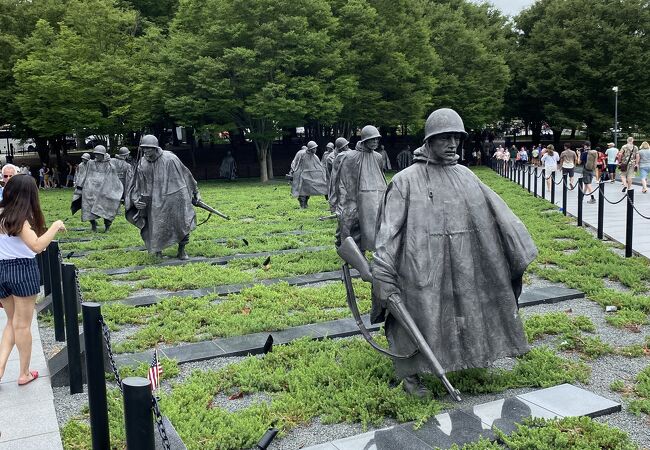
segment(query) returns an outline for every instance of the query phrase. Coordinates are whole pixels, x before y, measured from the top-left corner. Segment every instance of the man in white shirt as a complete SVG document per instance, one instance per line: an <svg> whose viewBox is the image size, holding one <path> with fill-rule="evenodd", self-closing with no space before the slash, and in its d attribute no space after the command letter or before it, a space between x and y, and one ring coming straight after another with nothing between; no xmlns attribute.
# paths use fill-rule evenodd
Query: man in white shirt
<svg viewBox="0 0 650 450"><path fill-rule="evenodd" d="M616 159L618 154L618 150L615 146L615 144L611 142L607 144L606 157L607 155L607 168L609 175L611 184L615 182L615 177L617 165Z"/></svg>

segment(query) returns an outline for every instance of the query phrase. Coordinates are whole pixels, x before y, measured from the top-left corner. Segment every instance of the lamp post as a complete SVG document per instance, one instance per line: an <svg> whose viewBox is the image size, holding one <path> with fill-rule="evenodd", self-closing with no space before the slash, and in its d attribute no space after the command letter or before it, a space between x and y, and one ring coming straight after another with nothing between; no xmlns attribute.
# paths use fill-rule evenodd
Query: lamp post
<svg viewBox="0 0 650 450"><path fill-rule="evenodd" d="M618 148L617 142L618 134L618 94L619 90L618 86L614 86L612 89L615 93L615 112L614 133L614 140L615 148Z"/></svg>

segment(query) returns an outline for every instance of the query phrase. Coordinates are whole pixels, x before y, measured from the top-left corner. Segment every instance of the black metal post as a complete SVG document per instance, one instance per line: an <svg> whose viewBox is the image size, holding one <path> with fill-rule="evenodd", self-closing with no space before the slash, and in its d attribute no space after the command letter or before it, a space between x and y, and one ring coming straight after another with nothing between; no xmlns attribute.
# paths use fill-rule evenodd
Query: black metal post
<svg viewBox="0 0 650 450"><path fill-rule="evenodd" d="M51 294L51 279L50 275L49 254L49 248L46 248L41 254L41 259L43 266L43 277L44 295L47 296Z"/></svg>
<svg viewBox="0 0 650 450"><path fill-rule="evenodd" d="M530 194L531 190L531 168L532 167L528 166L527 171L527 177L528 191ZM535 180L536 182L536 179Z"/></svg>
<svg viewBox="0 0 650 450"><path fill-rule="evenodd" d="M126 442L127 449L150 450L154 450L154 432L152 412L152 402L151 383L148 379L140 377L128 377L123 380L124 414Z"/></svg>
<svg viewBox="0 0 650 450"><path fill-rule="evenodd" d="M538 187L537 189L538 183L538 168L536 165L534 168L534 197L537 197Z"/></svg>
<svg viewBox="0 0 650 450"><path fill-rule="evenodd" d="M582 178L578 178L578 194L577 199L578 197L577 214L577 226L583 226L583 211L584 191L583 193L584 184Z"/></svg>
<svg viewBox="0 0 650 450"><path fill-rule="evenodd" d="M597 238L602 240L604 235L604 183L599 182L599 186L598 209Z"/></svg>
<svg viewBox="0 0 650 450"><path fill-rule="evenodd" d="M104 373L103 351L104 347L102 329L100 322L101 312L101 305L97 303L85 302L82 306L83 325L85 348L86 369L88 386L88 395L92 444L93 450L110 449L110 443L106 388Z"/></svg>
<svg viewBox="0 0 650 450"><path fill-rule="evenodd" d="M632 249L633 235L633 227L634 207L633 209L634 201L634 189L627 189L627 196L626 223L626 232L625 253L625 257L631 257L633 253Z"/></svg>
<svg viewBox="0 0 650 450"><path fill-rule="evenodd" d="M61 266L60 262L58 241L52 241L48 247L48 256L52 298L52 310L54 322L55 340L61 342L65 341L65 330L62 285Z"/></svg>
<svg viewBox="0 0 650 450"><path fill-rule="evenodd" d="M74 265L69 263L62 263L63 290L63 294L65 310L65 320L67 340L67 347L68 367L70 387L70 393L73 394L83 392L83 384L78 322L78 298L76 286L76 270Z"/></svg>
<svg viewBox="0 0 650 450"><path fill-rule="evenodd" d="M563 213L566 217L567 213L567 201L568 187L567 182L568 176L567 174L563 174L563 180L562 201L562 205Z"/></svg>
<svg viewBox="0 0 650 450"><path fill-rule="evenodd" d="M546 187L546 172L544 168L542 168L542 174L541 181L542 179L541 193L541 197L545 199Z"/></svg>
<svg viewBox="0 0 650 450"><path fill-rule="evenodd" d="M555 204L555 186L556 188L555 181L555 172L554 170L551 174L551 194L550 192L551 198L551 203Z"/></svg>

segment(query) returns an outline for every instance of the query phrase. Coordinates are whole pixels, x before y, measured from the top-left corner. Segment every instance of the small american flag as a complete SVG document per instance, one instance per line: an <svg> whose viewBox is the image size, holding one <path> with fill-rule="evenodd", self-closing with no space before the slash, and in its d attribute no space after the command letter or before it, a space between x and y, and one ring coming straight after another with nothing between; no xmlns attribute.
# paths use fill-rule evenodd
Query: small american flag
<svg viewBox="0 0 650 450"><path fill-rule="evenodd" d="M157 349L155 349L154 354L148 373L147 377L151 382L152 391L154 391L160 387L160 379L163 373L163 369L158 358Z"/></svg>

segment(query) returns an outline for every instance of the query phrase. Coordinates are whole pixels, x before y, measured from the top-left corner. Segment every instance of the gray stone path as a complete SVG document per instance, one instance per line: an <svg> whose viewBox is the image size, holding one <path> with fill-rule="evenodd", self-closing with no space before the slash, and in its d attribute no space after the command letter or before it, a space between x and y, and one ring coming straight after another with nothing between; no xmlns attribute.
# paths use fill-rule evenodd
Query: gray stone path
<svg viewBox="0 0 650 450"><path fill-rule="evenodd" d="M477 405L471 408L456 410L440 414L429 420L420 428L415 430L411 423L399 425L310 447L304 450L390 450L448 448L455 444L459 446L476 441L481 437L492 440L496 438L492 430L493 425L508 434L516 430L516 424L529 417L547 419L580 416L596 417L620 411L621 405L608 399L569 384L563 384L554 387L533 391L529 393Z"/></svg>
<svg viewBox="0 0 650 450"><path fill-rule="evenodd" d="M613 205L605 201L604 208L604 233L612 239L621 243L625 244L626 220L626 199L617 204ZM644 219L635 212L634 216L633 239L633 250L643 256L650 258L650 220ZM593 228L597 228L597 221L598 203L588 204L589 197L585 196L583 204L583 222ZM650 192L643 194L640 187L635 184L633 188L635 192L635 207L644 215L650 217ZM605 195L608 200L615 202L622 198L625 194L621 192L622 186L619 180L614 183L604 182ZM573 216L577 216L578 194L577 188L572 191L568 191L567 200L567 212ZM562 207L562 184L556 186L555 203L558 209ZM538 187L538 196L541 196L541 186L542 180L540 177L537 181ZM594 197L598 200L598 185L594 182ZM551 194L547 190L545 197L550 202ZM581 174L577 172L575 178L576 183ZM527 176L526 177L526 190L528 189ZM532 194L534 184L531 188Z"/></svg>
<svg viewBox="0 0 650 450"><path fill-rule="evenodd" d="M18 353L16 349L11 353L5 373L0 383L0 450L51 450L62 449L60 434L53 401L53 395L48 368L41 343L36 316L32 322L31 332L33 337L31 369L39 371L39 378L25 386L17 386L18 370ZM0 330L4 329L7 319L5 312L0 312Z"/></svg>

